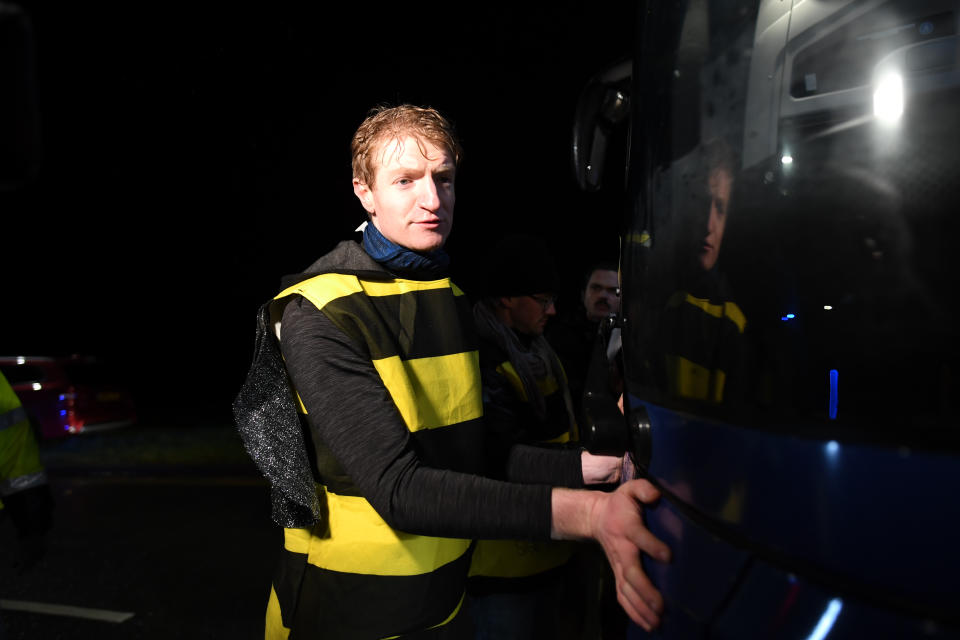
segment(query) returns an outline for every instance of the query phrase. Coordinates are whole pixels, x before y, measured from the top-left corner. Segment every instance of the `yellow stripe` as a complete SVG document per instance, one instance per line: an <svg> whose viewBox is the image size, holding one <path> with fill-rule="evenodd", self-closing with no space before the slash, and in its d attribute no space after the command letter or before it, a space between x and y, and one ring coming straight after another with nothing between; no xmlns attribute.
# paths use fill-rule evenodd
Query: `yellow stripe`
<svg viewBox="0 0 960 640"><path fill-rule="evenodd" d="M513 388L515 392L524 403L528 401L527 395L522 381L512 364L508 361L499 364L496 369L497 373L505 377Z"/></svg>
<svg viewBox="0 0 960 640"><path fill-rule="evenodd" d="M363 281L361 285L365 293L371 297L397 295L420 291L443 289L451 289L454 296L463 296L463 292L447 278L431 281L417 281L398 279L390 281Z"/></svg>
<svg viewBox="0 0 960 640"><path fill-rule="evenodd" d="M326 497L328 512L327 522L318 524L309 539L308 563L325 569L347 573L388 576L405 576L429 573L455 560L468 551L471 541L466 539L442 538L409 534L392 529L379 515L367 501L361 497L343 496L327 492ZM301 548L303 534L293 533L293 547ZM286 529L285 534L303 530ZM291 537L285 537L285 544L291 544Z"/></svg>
<svg viewBox="0 0 960 640"><path fill-rule="evenodd" d="M551 541L481 540L476 545L472 559L469 575L474 576L513 578L532 576L562 565L568 561L574 548L572 543Z"/></svg>
<svg viewBox="0 0 960 640"><path fill-rule="evenodd" d="M0 432L0 479L4 479L10 482L18 478L43 472L44 468L40 459L38 445L29 422L25 420L5 429Z"/></svg>
<svg viewBox="0 0 960 640"><path fill-rule="evenodd" d="M470 351L456 354L408 360L403 360L398 356L374 360L374 364L410 431L443 427L482 417L482 400L480 386L478 351Z"/></svg>
<svg viewBox="0 0 960 640"><path fill-rule="evenodd" d="M737 325L740 333L744 332L746 323L746 319L745 315L736 303L732 302L724 302L724 313L729 318Z"/></svg>
<svg viewBox="0 0 960 640"><path fill-rule="evenodd" d="M725 373L721 370L714 371L715 379L715 383L713 389L713 395L712 402L719 404L723 402L723 397L725 382Z"/></svg>
<svg viewBox="0 0 960 640"><path fill-rule="evenodd" d="M527 395L521 379L511 362L505 361L498 366L496 371L507 378L514 390L524 402L528 401ZM546 378L535 381L539 390L544 397L548 396L559 390L559 386L556 379L553 375L548 375Z"/></svg>
<svg viewBox="0 0 960 640"><path fill-rule="evenodd" d="M735 302L725 302L721 305L711 304L707 299L697 298L688 293L685 297L686 302L695 306L707 313L717 318L727 317L736 325L740 333L744 333L746 322L746 317Z"/></svg>
<svg viewBox="0 0 960 640"><path fill-rule="evenodd" d="M312 302L319 310L335 299L363 291L361 284L356 276L332 273L330 274L323 274L289 287L276 296L276 300L295 294L302 295Z"/></svg>
<svg viewBox="0 0 960 640"><path fill-rule="evenodd" d="M722 403L725 381L725 373L721 370L711 370L680 356L670 355L667 359L668 377L674 387L673 391L678 397L705 400L717 403Z"/></svg>
<svg viewBox="0 0 960 640"><path fill-rule="evenodd" d="M651 244L651 237L649 233L645 231L640 232L635 232L629 233L626 237L626 242L629 244L638 244L642 246L649 247Z"/></svg>
<svg viewBox="0 0 960 640"><path fill-rule="evenodd" d="M308 415L308 412L298 392L294 392L294 393L298 407L298 411L304 415Z"/></svg>
<svg viewBox="0 0 960 640"><path fill-rule="evenodd" d="M279 601L276 593L273 587L271 586L265 622L265 631L264 636L265 640L287 640L290 633L290 629L283 626Z"/></svg>
<svg viewBox="0 0 960 640"><path fill-rule="evenodd" d="M309 551L311 535L311 529L307 528L284 528L284 548L289 551L294 553L307 554Z"/></svg>
<svg viewBox="0 0 960 640"><path fill-rule="evenodd" d="M454 296L463 296L464 292L447 278L431 281L418 281L398 279L387 281L360 281L356 276L334 273L319 275L287 288L276 296L278 300L290 295L299 294L307 298L320 310L334 299L361 292L372 297L378 297L403 294L420 291L450 289Z"/></svg>
<svg viewBox="0 0 960 640"><path fill-rule="evenodd" d="M571 439L571 435L568 431L554 438L544 441L544 443L568 443Z"/></svg>

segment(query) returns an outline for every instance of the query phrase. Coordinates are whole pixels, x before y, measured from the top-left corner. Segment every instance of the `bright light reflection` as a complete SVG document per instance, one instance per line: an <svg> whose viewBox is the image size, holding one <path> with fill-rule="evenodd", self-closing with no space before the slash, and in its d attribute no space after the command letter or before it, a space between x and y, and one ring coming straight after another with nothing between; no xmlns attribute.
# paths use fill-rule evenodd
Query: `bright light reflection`
<svg viewBox="0 0 960 640"><path fill-rule="evenodd" d="M831 456L835 456L839 450L839 443L836 441L829 441L825 446L827 454Z"/></svg>
<svg viewBox="0 0 960 640"><path fill-rule="evenodd" d="M36 382L32 384L32 389L35 390L40 390L43 388L42 387L41 383L38 383Z"/></svg>
<svg viewBox="0 0 960 640"><path fill-rule="evenodd" d="M904 108L904 96L902 75L895 73L888 73L879 81L873 95L874 114L879 120L889 123L894 123L902 116Z"/></svg>
<svg viewBox="0 0 960 640"><path fill-rule="evenodd" d="M824 305L823 309L828 311L833 309L834 308L830 305Z"/></svg>
<svg viewBox="0 0 960 640"><path fill-rule="evenodd" d="M842 601L836 598L831 600L815 628L806 640L823 640L831 630L842 608Z"/></svg>
<svg viewBox="0 0 960 640"><path fill-rule="evenodd" d="M25 357L21 356L20 356L16 358L16 363L19 365L25 364Z"/></svg>
<svg viewBox="0 0 960 640"><path fill-rule="evenodd" d="M792 164L794 159L793 159L792 155L786 154L781 157L781 161L783 165L788 165Z"/></svg>

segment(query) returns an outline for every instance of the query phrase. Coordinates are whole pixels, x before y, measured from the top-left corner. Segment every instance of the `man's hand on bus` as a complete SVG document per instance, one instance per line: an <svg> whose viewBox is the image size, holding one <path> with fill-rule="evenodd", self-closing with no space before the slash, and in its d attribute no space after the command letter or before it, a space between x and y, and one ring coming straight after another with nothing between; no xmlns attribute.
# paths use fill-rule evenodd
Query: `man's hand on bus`
<svg viewBox="0 0 960 640"><path fill-rule="evenodd" d="M650 631L658 625L663 609L662 596L643 571L640 555L642 551L658 561L669 562L670 550L645 527L642 517L642 504L656 501L660 494L647 480L633 480L623 484L615 491L610 493L561 489L554 489L552 494L553 524L552 535L554 539L593 539L600 543L612 568L616 582L618 600L632 621Z"/></svg>

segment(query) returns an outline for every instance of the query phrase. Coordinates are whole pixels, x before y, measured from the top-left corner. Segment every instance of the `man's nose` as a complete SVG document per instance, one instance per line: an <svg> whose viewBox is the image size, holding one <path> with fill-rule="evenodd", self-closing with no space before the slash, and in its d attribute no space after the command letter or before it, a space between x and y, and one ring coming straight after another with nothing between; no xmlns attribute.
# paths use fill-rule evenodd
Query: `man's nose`
<svg viewBox="0 0 960 640"><path fill-rule="evenodd" d="M422 208L431 211L437 211L440 207L440 200L437 188L434 180L430 177L425 177L421 182L420 192L418 199L418 205Z"/></svg>
<svg viewBox="0 0 960 640"><path fill-rule="evenodd" d="M556 315L556 309L555 302L551 300L546 308L545 313L548 316L552 316Z"/></svg>
<svg viewBox="0 0 960 640"><path fill-rule="evenodd" d="M719 214L715 203L712 203L710 207L707 222L707 233L709 234L714 232L716 227Z"/></svg>

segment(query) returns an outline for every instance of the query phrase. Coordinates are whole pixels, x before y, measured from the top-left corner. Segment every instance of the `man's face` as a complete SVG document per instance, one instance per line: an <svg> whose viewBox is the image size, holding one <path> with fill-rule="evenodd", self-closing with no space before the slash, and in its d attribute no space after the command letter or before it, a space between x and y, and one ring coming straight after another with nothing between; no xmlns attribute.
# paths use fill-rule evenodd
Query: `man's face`
<svg viewBox="0 0 960 640"><path fill-rule="evenodd" d="M729 173L723 169L711 172L708 182L710 205L706 234L700 247L699 260L704 270L711 270L716 263L719 255L724 233L733 181Z"/></svg>
<svg viewBox="0 0 960 640"><path fill-rule="evenodd" d="M399 245L415 251L426 252L441 248L452 228L455 193L454 187L455 163L450 152L427 141L420 141L409 135L398 139L391 139L381 144L374 154L375 179L373 185L367 185L354 178L354 191L371 217L371 221L386 238Z"/></svg>
<svg viewBox="0 0 960 640"><path fill-rule="evenodd" d="M618 313L620 301L618 293L618 276L616 271L597 269L590 276L585 289L583 302L586 309L587 317L591 322L597 322L605 318L612 313Z"/></svg>
<svg viewBox="0 0 960 640"><path fill-rule="evenodd" d="M543 334L548 318L556 314L553 294L542 294L507 297L501 298L501 303L507 314L506 323L518 333L533 336L538 336Z"/></svg>

